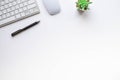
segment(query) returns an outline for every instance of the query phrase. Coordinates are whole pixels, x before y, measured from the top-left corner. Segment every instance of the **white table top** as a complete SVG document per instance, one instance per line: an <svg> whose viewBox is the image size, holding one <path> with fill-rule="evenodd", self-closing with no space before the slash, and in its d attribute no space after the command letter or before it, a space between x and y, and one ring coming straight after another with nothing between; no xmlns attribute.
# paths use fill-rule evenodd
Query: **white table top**
<svg viewBox="0 0 120 80"><path fill-rule="evenodd" d="M42 0L37 0L38 3L40 8L41 14L26 19L10 25L0 29L0 80L120 80L120 0L93 0L89 11L81 15L76 9L75 4L76 0L60 0L60 2L62 10L60 14L54 16L50 16L46 11L42 3ZM13 38L9 35L13 32L37 20L41 20L40 24L32 28Z"/></svg>

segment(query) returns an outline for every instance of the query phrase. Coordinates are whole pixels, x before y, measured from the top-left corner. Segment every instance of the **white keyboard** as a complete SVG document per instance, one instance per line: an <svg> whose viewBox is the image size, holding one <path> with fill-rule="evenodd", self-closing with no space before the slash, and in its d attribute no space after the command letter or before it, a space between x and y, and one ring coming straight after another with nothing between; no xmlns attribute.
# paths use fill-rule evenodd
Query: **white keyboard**
<svg viewBox="0 0 120 80"><path fill-rule="evenodd" d="M0 0L0 27L2 27L12 23L20 20L34 15L40 13L40 11L37 5L35 0Z"/></svg>

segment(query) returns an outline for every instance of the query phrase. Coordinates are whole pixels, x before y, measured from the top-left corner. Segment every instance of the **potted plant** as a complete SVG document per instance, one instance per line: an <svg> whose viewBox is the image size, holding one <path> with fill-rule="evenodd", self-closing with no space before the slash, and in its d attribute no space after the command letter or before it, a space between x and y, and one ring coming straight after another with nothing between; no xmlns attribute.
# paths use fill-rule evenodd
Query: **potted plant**
<svg viewBox="0 0 120 80"><path fill-rule="evenodd" d="M83 12L89 9L89 4L93 3L89 1L91 0L79 0L76 2L76 6L78 9L79 10Z"/></svg>

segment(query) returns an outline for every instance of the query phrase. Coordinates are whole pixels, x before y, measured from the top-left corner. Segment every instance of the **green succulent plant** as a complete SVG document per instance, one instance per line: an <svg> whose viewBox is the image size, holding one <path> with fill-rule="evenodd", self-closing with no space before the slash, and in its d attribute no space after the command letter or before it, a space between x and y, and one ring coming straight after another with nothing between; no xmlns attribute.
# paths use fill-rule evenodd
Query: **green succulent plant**
<svg viewBox="0 0 120 80"><path fill-rule="evenodd" d="M78 10L80 10L84 11L89 9L88 6L89 8L89 4L93 3L88 0L78 0L76 3L76 8L77 6Z"/></svg>

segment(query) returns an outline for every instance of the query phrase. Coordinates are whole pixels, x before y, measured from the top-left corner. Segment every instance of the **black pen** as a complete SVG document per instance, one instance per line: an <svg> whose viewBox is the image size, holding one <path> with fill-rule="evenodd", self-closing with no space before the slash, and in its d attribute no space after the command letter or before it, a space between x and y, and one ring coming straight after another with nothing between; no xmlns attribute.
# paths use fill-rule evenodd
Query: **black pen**
<svg viewBox="0 0 120 80"><path fill-rule="evenodd" d="M35 22L26 27L22 29L20 29L12 33L11 36L13 37L17 35L26 30L38 24L40 21L36 21L38 22Z"/></svg>

